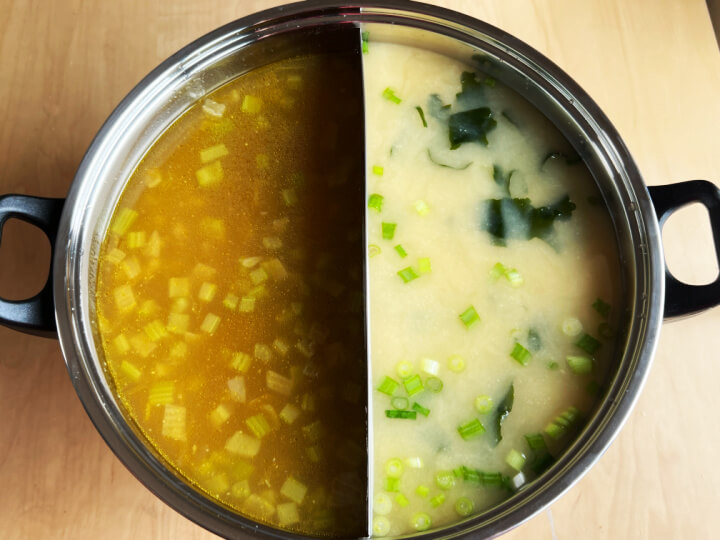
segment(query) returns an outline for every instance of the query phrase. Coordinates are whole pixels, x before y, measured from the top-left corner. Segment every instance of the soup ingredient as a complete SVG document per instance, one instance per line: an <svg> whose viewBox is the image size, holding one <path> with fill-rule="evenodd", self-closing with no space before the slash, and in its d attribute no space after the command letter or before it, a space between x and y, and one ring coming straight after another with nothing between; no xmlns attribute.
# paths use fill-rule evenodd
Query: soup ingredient
<svg viewBox="0 0 720 540"><path fill-rule="evenodd" d="M251 518L296 532L324 536L363 536L367 534L367 493L366 354L364 346L363 281L363 140L359 55L339 53L292 58L252 71L216 91L188 111L155 143L133 174L119 202L100 252L96 295L98 324L105 361L117 394L128 415L169 467L220 503ZM369 198L370 209L382 211L381 195ZM381 533L389 528L376 519L372 527Z"/></svg>

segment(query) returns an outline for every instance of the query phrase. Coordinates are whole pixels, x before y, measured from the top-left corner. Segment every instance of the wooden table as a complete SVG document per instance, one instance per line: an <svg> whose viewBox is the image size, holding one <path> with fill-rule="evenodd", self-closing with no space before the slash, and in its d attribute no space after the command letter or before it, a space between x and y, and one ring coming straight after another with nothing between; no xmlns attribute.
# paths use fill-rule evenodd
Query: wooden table
<svg viewBox="0 0 720 540"><path fill-rule="evenodd" d="M63 197L91 138L120 99L154 66L189 41L232 19L279 2L256 0L123 0L0 0L0 191ZM718 129L720 125L720 56L703 0L450 0L437 2L493 23L540 50L573 76L614 122L635 157L648 185L698 178L720 180ZM605 456L566 496L505 538L614 539L715 538L720 527L720 468L714 465L720 450L719 381L720 308L664 326L652 372L629 422ZM0 328L0 529L3 539L202 538L213 537L157 500L119 463L92 426L73 391L56 341L29 337ZM0 297L21 298L40 289L50 257L46 240L32 227L10 222L0 252ZM688 209L670 220L664 236L671 268L690 282L710 281L716 272L706 214Z"/></svg>

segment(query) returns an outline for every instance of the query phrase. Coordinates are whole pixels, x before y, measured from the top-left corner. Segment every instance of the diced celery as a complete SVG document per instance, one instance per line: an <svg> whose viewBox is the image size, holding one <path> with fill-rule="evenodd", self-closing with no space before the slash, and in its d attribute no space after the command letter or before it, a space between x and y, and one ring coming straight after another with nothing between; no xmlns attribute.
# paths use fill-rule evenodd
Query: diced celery
<svg viewBox="0 0 720 540"><path fill-rule="evenodd" d="M142 334L136 334L130 338L130 343L134 351L144 358L150 355L154 351L158 344L150 341L144 333Z"/></svg>
<svg viewBox="0 0 720 540"><path fill-rule="evenodd" d="M265 344L259 343L254 346L254 355L257 359L262 361L266 363L272 359L272 351L270 347Z"/></svg>
<svg viewBox="0 0 720 540"><path fill-rule="evenodd" d="M248 458L256 456L260 449L261 441L256 438L246 434L241 431L237 431L229 438L225 445L225 450L233 454Z"/></svg>
<svg viewBox="0 0 720 540"><path fill-rule="evenodd" d="M210 477L204 484L204 487L212 494L216 496L223 495L230 489L230 485L227 473L223 472Z"/></svg>
<svg viewBox="0 0 720 540"><path fill-rule="evenodd" d="M266 373L266 384L269 389L285 396L291 395L294 384L292 379L285 377L274 371L268 370Z"/></svg>
<svg viewBox="0 0 720 540"><path fill-rule="evenodd" d="M136 305L136 303L132 289L130 285L124 285L117 287L114 291L114 295L117 309L124 312L132 310Z"/></svg>
<svg viewBox="0 0 720 540"><path fill-rule="evenodd" d="M290 403L287 403L280 412L279 415L282 420L288 424L293 424L297 419L301 413L300 409Z"/></svg>
<svg viewBox="0 0 720 540"><path fill-rule="evenodd" d="M149 390L147 403L150 408L158 405L165 405L173 403L174 399L174 388L175 386L173 381L162 381L153 383Z"/></svg>
<svg viewBox="0 0 720 540"><path fill-rule="evenodd" d="M170 356L174 358L184 358L187 354L187 344L183 342L179 342L174 344L170 350Z"/></svg>
<svg viewBox="0 0 720 540"><path fill-rule="evenodd" d="M130 249L135 249L142 248L146 243L146 233L143 231L135 231L127 233L127 247Z"/></svg>
<svg viewBox="0 0 720 540"><path fill-rule="evenodd" d="M246 514L258 519L268 521L275 513L275 506L262 497L256 494L250 494L243 503L242 509Z"/></svg>
<svg viewBox="0 0 720 540"><path fill-rule="evenodd" d="M168 284L169 298L175 298L186 297L190 296L190 282L188 278L182 278L179 277L175 278L169 278Z"/></svg>
<svg viewBox="0 0 720 540"><path fill-rule="evenodd" d="M283 244L281 238L274 236L270 237L263 237L262 241L263 245L266 249L273 250L277 250L281 248Z"/></svg>
<svg viewBox="0 0 720 540"><path fill-rule="evenodd" d="M288 273L284 266L280 260L276 258L274 258L262 264L262 266L272 279L276 281L281 281L287 278Z"/></svg>
<svg viewBox="0 0 720 540"><path fill-rule="evenodd" d="M159 305L154 300L150 299L143 302L140 306L138 310L138 315L141 317L148 317L156 313L159 309Z"/></svg>
<svg viewBox="0 0 720 540"><path fill-rule="evenodd" d="M245 373L247 372L252 363L252 357L249 355L242 352L238 352L233 355L231 362L231 367L236 370Z"/></svg>
<svg viewBox="0 0 720 540"><path fill-rule="evenodd" d="M250 95L244 95L241 107L241 112L253 114L257 113L261 110L263 102L261 98L256 96Z"/></svg>
<svg viewBox="0 0 720 540"><path fill-rule="evenodd" d="M200 329L204 332L210 335L214 334L220 324L221 318L213 313L208 313L201 324Z"/></svg>
<svg viewBox="0 0 720 540"><path fill-rule="evenodd" d="M215 161L202 167L196 171L196 176L198 183L201 187L210 187L218 184L224 177L224 172L220 161Z"/></svg>
<svg viewBox="0 0 720 540"><path fill-rule="evenodd" d="M166 404L165 406L162 424L162 436L179 441L187 441L186 426L186 408L182 406L170 404Z"/></svg>
<svg viewBox="0 0 720 540"><path fill-rule="evenodd" d="M203 263L198 263L193 267L192 276L200 280L207 281L213 279L217 272L215 268ZM207 218L206 228L211 229L213 228L218 229L222 229L222 233L224 236L224 221L219 219Z"/></svg>
<svg viewBox="0 0 720 540"><path fill-rule="evenodd" d="M131 280L135 278L141 273L141 269L140 264L137 258L133 256L129 257L126 257L120 265L127 277Z"/></svg>
<svg viewBox="0 0 720 540"><path fill-rule="evenodd" d="M136 381L140 379L142 372L133 364L125 360L123 360L120 365L119 370L124 374L131 380Z"/></svg>
<svg viewBox="0 0 720 540"><path fill-rule="evenodd" d="M160 235L158 231L153 231L150 236L150 237L145 246L143 253L148 257L155 258L159 258L161 253L162 241Z"/></svg>
<svg viewBox="0 0 720 540"><path fill-rule="evenodd" d="M152 168L147 170L145 174L145 179L144 177L146 187L150 188L154 188L162 182L163 178L162 174L160 170L156 168Z"/></svg>
<svg viewBox="0 0 720 540"><path fill-rule="evenodd" d="M256 298L252 297L244 296L240 301L238 309L239 312L248 313L254 311Z"/></svg>
<svg viewBox="0 0 720 540"><path fill-rule="evenodd" d="M235 294L228 293L223 301L223 305L227 308L234 311L237 307L240 300Z"/></svg>
<svg viewBox="0 0 720 540"><path fill-rule="evenodd" d="M276 506L278 524L282 527L286 527L298 523L300 520L297 505L295 502L290 502L281 504Z"/></svg>
<svg viewBox="0 0 720 540"><path fill-rule="evenodd" d="M240 376L228 380L227 384L231 397L236 401L242 403L246 403L246 386L244 377Z"/></svg>
<svg viewBox="0 0 720 540"><path fill-rule="evenodd" d="M229 152L225 144L221 143L210 147L205 148L200 151L200 159L203 164L211 162L226 156L230 153Z"/></svg>
<svg viewBox="0 0 720 540"><path fill-rule="evenodd" d="M183 334L188 331L190 319L190 315L182 313L170 312L168 316L167 331L177 334Z"/></svg>
<svg viewBox="0 0 720 540"><path fill-rule="evenodd" d="M186 297L180 297L173 300L171 307L171 312L179 313L183 313L187 311L190 307L190 300Z"/></svg>
<svg viewBox="0 0 720 540"><path fill-rule="evenodd" d="M284 356L288 353L289 349L289 345L283 340L277 337L273 342L272 346L275 351Z"/></svg>
<svg viewBox="0 0 720 540"><path fill-rule="evenodd" d="M256 155L256 165L258 169L267 169L269 166L269 156L263 153L260 153Z"/></svg>
<svg viewBox="0 0 720 540"><path fill-rule="evenodd" d="M315 400L314 395L309 393L304 393L301 398L301 407L303 411L310 412L315 410Z"/></svg>
<svg viewBox="0 0 720 540"><path fill-rule="evenodd" d="M280 492L281 494L297 504L301 504L307 492L307 487L292 476L289 476L281 487Z"/></svg>
<svg viewBox="0 0 720 540"><path fill-rule="evenodd" d="M315 445L316 446L311 446L306 448L306 455L311 462L315 463L319 463L321 459L321 451L319 447Z"/></svg>
<svg viewBox="0 0 720 540"><path fill-rule="evenodd" d="M268 278L268 273L262 268L258 268L252 271L251 271L249 275L253 285L258 285L265 282Z"/></svg>
<svg viewBox="0 0 720 540"><path fill-rule="evenodd" d="M128 230L138 216L138 212L129 208L122 208L116 216L110 228L111 232L119 236L123 236Z"/></svg>
<svg viewBox="0 0 720 540"><path fill-rule="evenodd" d="M261 262L262 258L258 256L255 256L251 257L244 257L240 259L240 261L241 265L245 268L252 268L256 266L257 264Z"/></svg>
<svg viewBox="0 0 720 540"><path fill-rule="evenodd" d="M305 437L311 442L316 442L321 439L324 435L324 427L320 420L314 422L303 427L302 431Z"/></svg>
<svg viewBox="0 0 720 540"><path fill-rule="evenodd" d="M146 325L144 328L145 333L150 340L154 342L158 341L167 335L167 330L162 322L156 319Z"/></svg>
<svg viewBox="0 0 720 540"><path fill-rule="evenodd" d="M211 301L214 297L217 291L217 284L207 282L203 282L198 292L198 299L202 301L207 303Z"/></svg>
<svg viewBox="0 0 720 540"><path fill-rule="evenodd" d="M226 226L224 220L210 217L205 217L200 222L200 229L204 235L214 240L223 241L226 236ZM200 266L200 268L204 267L211 270L214 276L215 269L206 265L202 265L198 264L194 270L193 273L199 277L207 279L212 277L212 275L203 275L196 271Z"/></svg>
<svg viewBox="0 0 720 540"><path fill-rule="evenodd" d="M219 118L223 116L226 109L226 105L215 101L209 98L203 102L202 109L207 115L214 117Z"/></svg>
<svg viewBox="0 0 720 540"><path fill-rule="evenodd" d="M112 248L105 256L105 261L115 265L120 263L126 256L125 252L117 248Z"/></svg>
<svg viewBox="0 0 720 540"><path fill-rule="evenodd" d="M249 482L246 478L233 484L231 488L231 492L232 496L238 498L242 499L248 497L251 492Z"/></svg>
<svg viewBox="0 0 720 540"><path fill-rule="evenodd" d="M210 420L213 425L217 428L221 427L231 416L231 412L227 406L223 404L219 404L210 414Z"/></svg>
<svg viewBox="0 0 720 540"><path fill-rule="evenodd" d="M124 334L120 334L114 338L113 343L115 347L119 354L126 354L130 349L130 345L128 340Z"/></svg>
<svg viewBox="0 0 720 540"><path fill-rule="evenodd" d="M256 438L261 439L266 435L272 431L272 429L268 420L263 413L259 413L246 419L245 423Z"/></svg>

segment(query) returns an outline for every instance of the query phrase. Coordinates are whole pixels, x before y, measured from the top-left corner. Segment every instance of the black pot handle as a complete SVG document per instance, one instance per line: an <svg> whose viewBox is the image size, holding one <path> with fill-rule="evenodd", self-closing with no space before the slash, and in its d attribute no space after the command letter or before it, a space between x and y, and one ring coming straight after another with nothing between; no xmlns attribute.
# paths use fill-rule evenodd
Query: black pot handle
<svg viewBox="0 0 720 540"><path fill-rule="evenodd" d="M11 301L0 298L0 324L25 333L49 338L56 337L56 328L52 281L52 255L55 249L55 243L62 210L65 200L61 199L41 198L22 195L5 195L0 198L0 241L2 236L2 229L6 221L11 218L15 218L27 222L40 228L47 236L51 245L51 262L47 280L42 291L33 297L28 299L17 301Z"/></svg>
<svg viewBox="0 0 720 540"><path fill-rule="evenodd" d="M685 205L692 203L700 203L708 209L717 260L720 268L720 191L713 183L703 180L693 180L667 185L648 187L658 220L661 227L671 214ZM720 274L713 283L702 285L691 285L678 281L670 272L665 264L665 279L666 287L664 313L664 318L670 318L693 314L720 304Z"/></svg>

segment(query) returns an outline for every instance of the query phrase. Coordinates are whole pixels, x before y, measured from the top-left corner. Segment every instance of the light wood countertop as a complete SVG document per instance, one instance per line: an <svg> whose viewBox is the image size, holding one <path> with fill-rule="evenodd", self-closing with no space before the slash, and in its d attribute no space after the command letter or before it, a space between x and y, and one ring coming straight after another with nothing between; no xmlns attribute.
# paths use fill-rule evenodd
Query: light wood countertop
<svg viewBox="0 0 720 540"><path fill-rule="evenodd" d="M0 0L0 192L64 197L85 150L110 111L143 76L173 52L208 31L245 14L280 2L256 0L121 0ZM720 56L704 0L448 0L435 2L494 24L538 49L567 71L597 102L619 130L649 185L699 178L720 182ZM720 308L664 325L651 374L627 425L595 467L557 503L504 537L510 539L618 539L715 538L720 527L720 468L714 466L720 449L720 424L714 416L720 408ZM198 538L214 537L161 503L121 465L92 426L70 384L57 341L30 337L0 328L0 532L3 539ZM18 298L38 290L48 266L49 250L40 232L13 222L7 226L0 251L0 296ZM672 269L688 281L711 281L716 271L708 223L702 211L685 210L671 219L663 237Z"/></svg>

